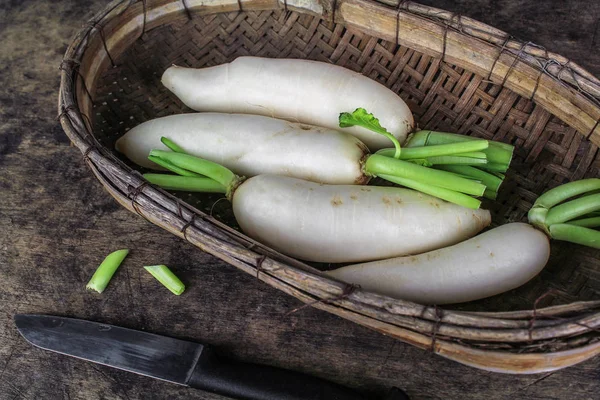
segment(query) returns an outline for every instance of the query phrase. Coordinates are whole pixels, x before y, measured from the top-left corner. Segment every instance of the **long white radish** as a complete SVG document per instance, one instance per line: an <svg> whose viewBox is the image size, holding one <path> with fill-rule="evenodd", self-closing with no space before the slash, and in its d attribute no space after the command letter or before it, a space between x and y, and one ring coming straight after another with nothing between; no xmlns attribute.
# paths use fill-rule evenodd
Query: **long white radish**
<svg viewBox="0 0 600 400"><path fill-rule="evenodd" d="M147 168L163 170L147 158L152 149L168 149L161 141L162 136L168 137L180 146L186 153L221 164L239 175L252 176L265 173L290 176L313 181L334 184L365 184L370 179L362 172L361 162L369 151L361 141L349 134L325 128L312 126L257 115L211 113L194 113L168 116L147 121L133 128L117 141L116 148L137 164Z"/></svg>
<svg viewBox="0 0 600 400"><path fill-rule="evenodd" d="M173 66L167 69L162 76L162 83L192 110L264 115L339 130L338 117L341 112L351 112L358 108L365 108L379 119L380 123L402 143L413 129L414 121L411 111L403 100L395 93L377 81L342 67L322 62L296 59L277 59L254 57L239 57L232 62L207 68L196 69ZM373 151L390 146L389 140L364 128L353 127L346 130L361 140Z"/></svg>
<svg viewBox="0 0 600 400"><path fill-rule="evenodd" d="M528 224L520 223L510 223L493 229L458 244L422 254L347 266L326 273L332 277L346 282L360 285L363 289L396 298L412 301L423 304L442 304L466 302L492 296L521 286L538 274L544 267L549 259L550 251L549 239L544 233Z"/></svg>
<svg viewBox="0 0 600 400"><path fill-rule="evenodd" d="M332 263L365 261L420 253L460 242L474 235L491 223L490 212L482 209L474 210L452 204L413 190L390 187L344 185L323 185L298 179L273 175L259 175L245 181L233 192L232 205L236 219L243 231L251 237L285 254L305 260Z"/></svg>

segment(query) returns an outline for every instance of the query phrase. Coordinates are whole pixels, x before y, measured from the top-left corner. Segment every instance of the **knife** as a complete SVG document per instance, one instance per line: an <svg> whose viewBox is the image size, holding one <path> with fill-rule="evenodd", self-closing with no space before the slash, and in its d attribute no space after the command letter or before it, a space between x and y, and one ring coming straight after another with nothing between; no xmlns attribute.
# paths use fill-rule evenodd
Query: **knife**
<svg viewBox="0 0 600 400"><path fill-rule="evenodd" d="M211 346L140 331L84 320L47 315L19 314L14 317L15 323L21 335L30 343L36 347L100 364L237 399L256 400L364 400L371 399L340 385L301 373L262 365L239 362L220 358ZM383 400L409 400L404 392L394 386Z"/></svg>

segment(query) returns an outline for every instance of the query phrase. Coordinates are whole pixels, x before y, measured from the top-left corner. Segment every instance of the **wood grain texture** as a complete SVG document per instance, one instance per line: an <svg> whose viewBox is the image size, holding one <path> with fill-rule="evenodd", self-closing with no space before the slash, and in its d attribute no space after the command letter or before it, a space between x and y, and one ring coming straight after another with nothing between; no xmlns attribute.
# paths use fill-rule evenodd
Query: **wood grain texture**
<svg viewBox="0 0 600 400"><path fill-rule="evenodd" d="M1 85L0 104L0 227L0 282L4 283L0 292L0 399L163 399L170 398L215 399L219 397L64 357L32 348L17 333L12 322L13 313L48 313L90 319L214 344L231 357L295 369L377 394L394 385L402 387L415 399L479 398L594 399L600 388L600 358L558 372L532 376L497 375L469 368L409 346L332 315L310 308L285 316L301 303L220 261L120 207L101 187L82 160L79 152L70 147L55 117L59 62L73 34L90 14L105 6L105 1L57 1L51 4L37 1L2 2L8 24L2 24L3 40L0 44ZM125 246L132 251L103 296L84 291L85 284L106 253ZM149 263L168 264L189 287L184 296L174 297L140 268ZM585 51L573 58L584 65L589 56ZM499 26L511 32L510 26Z"/></svg>

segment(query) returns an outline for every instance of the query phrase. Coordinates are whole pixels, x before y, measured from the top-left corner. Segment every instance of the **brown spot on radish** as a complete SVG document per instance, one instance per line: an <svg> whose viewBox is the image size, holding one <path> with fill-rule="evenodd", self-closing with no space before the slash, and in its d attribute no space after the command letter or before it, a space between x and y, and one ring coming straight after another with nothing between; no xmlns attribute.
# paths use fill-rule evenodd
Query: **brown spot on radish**
<svg viewBox="0 0 600 400"><path fill-rule="evenodd" d="M395 200L397 204L403 204L403 202L401 198L400 197L396 197Z"/></svg>
<svg viewBox="0 0 600 400"><path fill-rule="evenodd" d="M369 192L372 190L368 188L362 188L360 190L365 192Z"/></svg>
<svg viewBox="0 0 600 400"><path fill-rule="evenodd" d="M309 191L314 191L314 188L309 188Z"/></svg>
<svg viewBox="0 0 600 400"><path fill-rule="evenodd" d="M382 202L387 205L390 205L392 202L390 198L386 196L383 196L382 198Z"/></svg>
<svg viewBox="0 0 600 400"><path fill-rule="evenodd" d="M299 125L300 129L307 131L312 129L312 127L307 125Z"/></svg>
<svg viewBox="0 0 600 400"><path fill-rule="evenodd" d="M490 257L494 257L494 253L492 252L490 252Z"/></svg>
<svg viewBox="0 0 600 400"><path fill-rule="evenodd" d="M355 200L359 199L358 198L356 195L352 194L351 196L350 194L350 199Z"/></svg>
<svg viewBox="0 0 600 400"><path fill-rule="evenodd" d="M331 201L331 204L334 206L339 206L343 204L343 202L341 198L337 195L335 195Z"/></svg>

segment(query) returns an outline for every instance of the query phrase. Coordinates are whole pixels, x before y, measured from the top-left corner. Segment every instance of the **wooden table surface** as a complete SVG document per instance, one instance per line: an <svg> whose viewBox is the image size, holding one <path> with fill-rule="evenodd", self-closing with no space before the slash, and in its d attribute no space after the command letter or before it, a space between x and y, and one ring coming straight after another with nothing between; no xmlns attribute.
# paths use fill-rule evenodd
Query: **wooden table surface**
<svg viewBox="0 0 600 400"><path fill-rule="evenodd" d="M554 373L526 376L502 375L473 369L418 349L310 307L290 315L285 314L300 305L298 301L221 262L120 207L99 185L56 121L56 103L59 81L58 65L72 36L93 13L105 6L107 0L0 1L0 85L0 316L0 399L216 399L220 397L32 348L17 332L12 321L14 313L46 313L94 320L214 344L232 358L290 368L379 395L393 385L403 388L414 399L598 399L600 391L600 357ZM442 0L424 2L474 17L571 58L600 76L599 2L579 0L534 2L522 0ZM85 285L104 255L124 246L132 251L103 295L86 292ZM173 296L140 267L161 262L172 267L189 288L181 297Z"/></svg>

